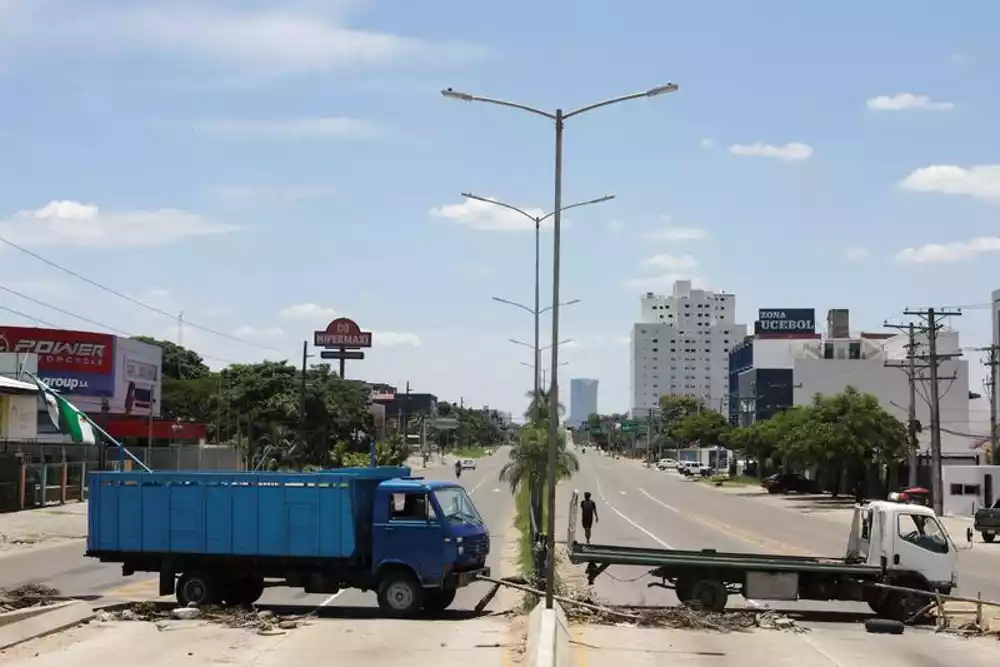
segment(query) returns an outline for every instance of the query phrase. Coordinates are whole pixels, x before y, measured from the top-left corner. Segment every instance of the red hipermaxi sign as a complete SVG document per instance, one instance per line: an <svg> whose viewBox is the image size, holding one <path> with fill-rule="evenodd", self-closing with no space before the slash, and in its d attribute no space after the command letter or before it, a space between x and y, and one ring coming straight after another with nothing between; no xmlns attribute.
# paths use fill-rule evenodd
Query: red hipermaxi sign
<svg viewBox="0 0 1000 667"><path fill-rule="evenodd" d="M360 348L367 348L372 346L372 332L361 331L358 325L353 320L346 318L338 318L329 323L326 330L314 332L314 345L318 347L355 349Z"/></svg>

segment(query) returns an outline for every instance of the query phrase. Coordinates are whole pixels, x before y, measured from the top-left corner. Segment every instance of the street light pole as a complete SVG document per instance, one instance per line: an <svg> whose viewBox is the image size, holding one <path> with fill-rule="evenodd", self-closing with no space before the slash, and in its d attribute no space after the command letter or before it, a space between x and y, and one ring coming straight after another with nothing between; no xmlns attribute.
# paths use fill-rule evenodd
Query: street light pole
<svg viewBox="0 0 1000 667"><path fill-rule="evenodd" d="M556 466L558 458L558 349L561 231L563 137L564 121L595 109L626 101L678 91L677 84L670 83L646 91L600 101L568 112L558 109L553 113L518 103L459 92L449 88L441 92L446 97L470 102L476 101L514 108L550 119L555 123L555 166L553 220L553 285L551 379L549 398L548 460L547 473L548 510L547 520L546 609L552 609L554 605L555 543Z"/></svg>
<svg viewBox="0 0 1000 667"><path fill-rule="evenodd" d="M535 216L515 206L497 200L475 195L471 193L462 193L463 197L499 206L520 214L534 223L535 237L534 309L526 309L523 305L494 297L497 301L524 308L533 314L534 320L535 374L534 373L533 393L535 404L538 405L540 393L540 368L541 364L540 343L540 315L548 309L540 309L540 224L554 215L554 211L542 216ZM615 198L615 195L607 195L594 199L575 203L565 207L561 210L566 210L605 202ZM570 305L580 300L575 300L560 305Z"/></svg>

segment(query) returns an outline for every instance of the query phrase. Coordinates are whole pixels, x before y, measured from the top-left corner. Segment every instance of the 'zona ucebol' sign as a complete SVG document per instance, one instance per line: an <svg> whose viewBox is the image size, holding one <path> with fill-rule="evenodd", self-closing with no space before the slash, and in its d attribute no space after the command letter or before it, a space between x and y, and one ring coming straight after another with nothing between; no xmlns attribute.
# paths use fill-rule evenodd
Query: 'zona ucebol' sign
<svg viewBox="0 0 1000 667"><path fill-rule="evenodd" d="M760 309L758 313L758 319L755 323L755 333L760 334L777 333L800 334L806 333L810 334L815 333L815 309Z"/></svg>

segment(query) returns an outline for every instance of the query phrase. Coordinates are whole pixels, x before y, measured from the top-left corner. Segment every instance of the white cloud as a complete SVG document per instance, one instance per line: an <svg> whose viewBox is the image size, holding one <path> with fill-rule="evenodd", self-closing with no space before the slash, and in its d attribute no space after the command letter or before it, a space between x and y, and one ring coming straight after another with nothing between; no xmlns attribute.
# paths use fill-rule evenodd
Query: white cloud
<svg viewBox="0 0 1000 667"><path fill-rule="evenodd" d="M943 244L929 244L904 249L896 255L896 261L903 263L931 263L954 262L972 259L983 254L1000 253L1000 236L976 237L968 241L954 242Z"/></svg>
<svg viewBox="0 0 1000 667"><path fill-rule="evenodd" d="M648 231L643 235L647 240L659 242L698 241L708 239L708 234L706 230L694 227L680 227L670 226L671 217L666 214L660 217L667 226Z"/></svg>
<svg viewBox="0 0 1000 667"><path fill-rule="evenodd" d="M212 197L230 202L245 203L264 201L299 201L323 199L333 196L337 191L334 187L326 185L292 185L270 186L234 185L210 187L209 193Z"/></svg>
<svg viewBox="0 0 1000 667"><path fill-rule="evenodd" d="M670 289L677 280L691 280L693 285L699 288L703 288L705 283L703 278L675 272L671 272L656 276L632 279L626 282L626 288L642 291L656 291Z"/></svg>
<svg viewBox="0 0 1000 667"><path fill-rule="evenodd" d="M918 169L910 173L899 185L904 190L923 192L932 192L953 195L961 195L988 200L1000 200L1000 164L983 165L966 168L954 165L933 165Z"/></svg>
<svg viewBox="0 0 1000 667"><path fill-rule="evenodd" d="M891 96L881 95L867 100L868 109L879 111L896 111L914 109L943 110L951 110L955 109L955 104L951 102L934 101L928 96L920 94L906 93L899 93Z"/></svg>
<svg viewBox="0 0 1000 667"><path fill-rule="evenodd" d="M729 147L730 154L741 156L766 157L788 162L802 161L810 158L813 154L813 148L807 144L796 142L789 143L784 146L777 146L760 142L748 144L735 144Z"/></svg>
<svg viewBox="0 0 1000 667"><path fill-rule="evenodd" d="M486 54L483 48L459 43L446 43L348 27L341 12L320 7L289 7L287 2L281 9L260 9L242 6L232 11L199 3L171 2L154 8L118 9L104 12L93 11L58 26L61 36L81 38L87 35L102 35L97 49L115 54L160 53L176 59L183 59L200 68L215 67L264 76L316 74L338 70L407 65L448 66L482 59Z"/></svg>
<svg viewBox="0 0 1000 667"><path fill-rule="evenodd" d="M293 305L282 309L279 314L283 319L298 320L314 320L318 322L328 322L338 315L334 309L309 302Z"/></svg>
<svg viewBox="0 0 1000 667"><path fill-rule="evenodd" d="M85 247L122 247L155 246L173 243L187 237L226 234L237 230L237 226L216 223L197 214L174 209L132 210L105 212L94 205L65 200L55 200L38 209L18 212L6 219L0 221L0 234L15 243L26 245L77 245Z"/></svg>
<svg viewBox="0 0 1000 667"><path fill-rule="evenodd" d="M665 253L663 254L658 254L643 260L641 264L643 267L661 269L673 271L679 271L696 268L699 264L696 258L689 254L685 254L677 256Z"/></svg>
<svg viewBox="0 0 1000 667"><path fill-rule="evenodd" d="M364 119L345 117L317 117L309 118L266 120L242 120L236 119L208 120L195 123L195 129L214 134L235 137L306 139L379 139L387 136L387 132L376 124Z"/></svg>
<svg viewBox="0 0 1000 667"><path fill-rule="evenodd" d="M609 231L617 233L622 231L626 228L626 223L622 220L618 219L611 219L607 224Z"/></svg>
<svg viewBox="0 0 1000 667"><path fill-rule="evenodd" d="M700 148L707 150L712 150L717 146L716 141L712 138L703 138L700 142Z"/></svg>
<svg viewBox="0 0 1000 667"><path fill-rule="evenodd" d="M534 221L525 216L501 206L470 198L459 204L450 204L432 208L429 212L429 216L451 220L475 230L486 231L529 231L534 229ZM546 213L540 209L532 208L522 208L526 213L534 218L542 217ZM551 216L541 224L543 228L551 227L552 221Z"/></svg>
<svg viewBox="0 0 1000 667"><path fill-rule="evenodd" d="M417 347L422 345L422 341L417 334L409 332L391 332L384 331L380 332L373 332L372 337L373 346L395 346L408 345Z"/></svg>
<svg viewBox="0 0 1000 667"><path fill-rule="evenodd" d="M860 246L854 246L844 249L844 257L849 260L856 261L864 260L869 256L869 252L867 248Z"/></svg>

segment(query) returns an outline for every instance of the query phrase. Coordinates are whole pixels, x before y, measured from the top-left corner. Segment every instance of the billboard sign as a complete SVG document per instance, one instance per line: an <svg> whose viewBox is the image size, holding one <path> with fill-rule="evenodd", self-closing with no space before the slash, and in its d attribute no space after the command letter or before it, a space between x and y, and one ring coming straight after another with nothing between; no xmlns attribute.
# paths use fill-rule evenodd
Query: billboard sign
<svg viewBox="0 0 1000 667"><path fill-rule="evenodd" d="M62 393L83 396L111 397L114 391L114 360L115 340L113 336L98 333L24 327L2 326L0 330L0 353L33 354L37 356L37 375L49 386Z"/></svg>
<svg viewBox="0 0 1000 667"><path fill-rule="evenodd" d="M332 321L324 331L314 331L314 345L318 347L355 349L372 347L372 333L361 331L358 325L353 320L346 318L339 318Z"/></svg>
<svg viewBox="0 0 1000 667"><path fill-rule="evenodd" d="M115 343L114 395L109 405L110 412L117 415L160 416L160 397L162 393L162 349L158 346L126 338L116 338Z"/></svg>
<svg viewBox="0 0 1000 667"><path fill-rule="evenodd" d="M815 334L815 309L808 309L798 308L796 309L759 309L758 319L755 323L755 334L779 333L790 334Z"/></svg>

